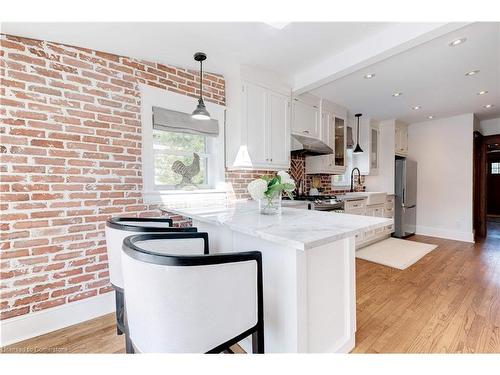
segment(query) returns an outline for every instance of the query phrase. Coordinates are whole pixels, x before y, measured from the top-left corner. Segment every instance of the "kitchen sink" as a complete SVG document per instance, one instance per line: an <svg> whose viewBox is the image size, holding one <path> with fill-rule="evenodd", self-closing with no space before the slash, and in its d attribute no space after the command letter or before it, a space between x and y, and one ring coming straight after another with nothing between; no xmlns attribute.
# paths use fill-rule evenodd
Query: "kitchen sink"
<svg viewBox="0 0 500 375"><path fill-rule="evenodd" d="M385 192L348 192L344 194L346 198L366 197L367 198L366 205L371 205L384 204L386 200L387 193Z"/></svg>

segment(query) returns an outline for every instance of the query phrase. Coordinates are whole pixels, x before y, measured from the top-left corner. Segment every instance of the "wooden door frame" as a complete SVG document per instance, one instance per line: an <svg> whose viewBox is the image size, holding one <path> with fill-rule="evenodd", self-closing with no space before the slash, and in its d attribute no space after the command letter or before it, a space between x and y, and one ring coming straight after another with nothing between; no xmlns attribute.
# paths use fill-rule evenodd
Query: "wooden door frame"
<svg viewBox="0 0 500 375"><path fill-rule="evenodd" d="M488 195L487 182L488 167L487 158L487 148L489 144L500 143L500 134L485 136L475 130L474 135L473 160L473 224L476 238L484 238L487 234L487 199Z"/></svg>

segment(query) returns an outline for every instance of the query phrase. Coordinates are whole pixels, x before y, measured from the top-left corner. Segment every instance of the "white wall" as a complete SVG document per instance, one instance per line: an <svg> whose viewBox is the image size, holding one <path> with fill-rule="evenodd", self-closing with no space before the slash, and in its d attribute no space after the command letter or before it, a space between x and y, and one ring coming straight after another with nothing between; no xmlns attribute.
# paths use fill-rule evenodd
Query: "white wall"
<svg viewBox="0 0 500 375"><path fill-rule="evenodd" d="M500 134L500 117L494 119L484 120L480 121L479 128L480 129L475 129L481 132L481 134L485 136L492 135Z"/></svg>
<svg viewBox="0 0 500 375"><path fill-rule="evenodd" d="M474 114L466 114L458 116L418 123L410 124L409 129L409 158L417 161L418 165L417 174L417 233L420 234L473 242L473 208L473 128Z"/></svg>

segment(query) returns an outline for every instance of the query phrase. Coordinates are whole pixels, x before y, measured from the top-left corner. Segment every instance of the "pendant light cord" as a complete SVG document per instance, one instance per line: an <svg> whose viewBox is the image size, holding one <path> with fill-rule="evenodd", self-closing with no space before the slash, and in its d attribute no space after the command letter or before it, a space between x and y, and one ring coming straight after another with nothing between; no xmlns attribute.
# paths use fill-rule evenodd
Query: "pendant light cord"
<svg viewBox="0 0 500 375"><path fill-rule="evenodd" d="M359 115L357 118L357 145L359 145Z"/></svg>
<svg viewBox="0 0 500 375"><path fill-rule="evenodd" d="M200 61L200 99L204 99L202 97L202 82L203 70L203 66L202 68L203 61Z"/></svg>

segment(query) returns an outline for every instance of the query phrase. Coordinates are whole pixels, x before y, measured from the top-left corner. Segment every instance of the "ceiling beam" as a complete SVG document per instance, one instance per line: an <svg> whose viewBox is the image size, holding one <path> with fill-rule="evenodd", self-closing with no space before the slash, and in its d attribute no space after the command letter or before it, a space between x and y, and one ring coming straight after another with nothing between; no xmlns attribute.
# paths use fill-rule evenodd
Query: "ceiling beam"
<svg viewBox="0 0 500 375"><path fill-rule="evenodd" d="M297 95L312 90L376 63L436 38L464 27L471 23L463 22L461 23L398 23L352 46L341 52L331 56L324 60L294 75L294 87L293 92Z"/></svg>

